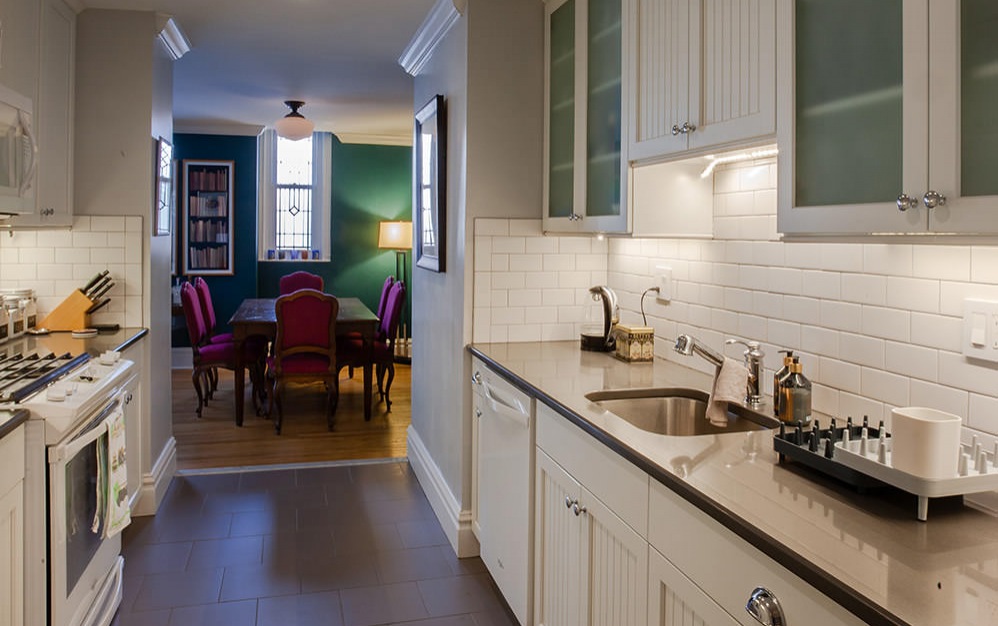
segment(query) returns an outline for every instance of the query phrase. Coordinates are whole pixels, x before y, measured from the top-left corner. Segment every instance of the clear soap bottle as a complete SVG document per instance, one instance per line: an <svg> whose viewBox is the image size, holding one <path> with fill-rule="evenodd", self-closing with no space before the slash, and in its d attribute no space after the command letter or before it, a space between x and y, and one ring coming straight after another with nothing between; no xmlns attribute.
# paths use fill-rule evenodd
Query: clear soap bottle
<svg viewBox="0 0 998 626"><path fill-rule="evenodd" d="M790 374L782 379L780 386L780 408L779 419L783 422L808 424L811 419L811 406L812 386L810 382L802 373L802 367L798 357L794 357L790 366Z"/></svg>

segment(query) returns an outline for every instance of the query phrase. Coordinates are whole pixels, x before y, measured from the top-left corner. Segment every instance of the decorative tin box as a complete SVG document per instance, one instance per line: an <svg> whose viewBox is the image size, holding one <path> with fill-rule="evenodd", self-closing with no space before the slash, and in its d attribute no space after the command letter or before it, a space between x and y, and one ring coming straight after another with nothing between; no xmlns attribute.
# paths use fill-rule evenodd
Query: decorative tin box
<svg viewBox="0 0 998 626"><path fill-rule="evenodd" d="M616 339L616 346L614 354L617 358L629 362L651 362L654 357L654 329L646 326L631 326L624 324L618 324L613 328L613 333Z"/></svg>

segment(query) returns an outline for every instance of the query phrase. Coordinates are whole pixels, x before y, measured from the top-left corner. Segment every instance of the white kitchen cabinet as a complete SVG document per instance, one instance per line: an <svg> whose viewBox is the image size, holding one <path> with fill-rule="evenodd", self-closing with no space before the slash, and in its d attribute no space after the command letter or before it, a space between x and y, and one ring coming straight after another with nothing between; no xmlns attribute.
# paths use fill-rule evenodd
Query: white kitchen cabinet
<svg viewBox="0 0 998 626"><path fill-rule="evenodd" d="M14 226L69 226L72 222L73 141L75 32L76 13L61 0L40 0L40 35L38 39L39 74L35 124L38 144L38 164L35 213L18 217Z"/></svg>
<svg viewBox="0 0 998 626"><path fill-rule="evenodd" d="M648 603L649 609L648 626L733 626L739 623L722 609L659 552L650 546L649 551L649 582Z"/></svg>
<svg viewBox="0 0 998 626"><path fill-rule="evenodd" d="M628 15L633 36L628 39L627 72L633 93L627 129L627 154L631 162L739 144L776 133L776 0L633 0Z"/></svg>
<svg viewBox="0 0 998 626"><path fill-rule="evenodd" d="M126 484L130 507L134 508L139 497L142 484L142 444L143 438L140 387L141 375L137 374L127 381L124 386L123 406L126 434Z"/></svg>
<svg viewBox="0 0 998 626"><path fill-rule="evenodd" d="M23 96L34 99L38 83L38 44L37 39L39 15L39 0L7 0L0 4L0 25L2 32L0 39L0 82Z"/></svg>
<svg viewBox="0 0 998 626"><path fill-rule="evenodd" d="M0 457L4 460L0 468L0 626L21 626L24 622L24 494L23 489L25 470L25 429L23 424L0 440Z"/></svg>
<svg viewBox="0 0 998 626"><path fill-rule="evenodd" d="M626 232L628 228L626 175L627 160L621 149L627 109L623 101L627 94L623 73L622 52L627 33L623 17L628 0L548 0L545 9L545 113L543 226L545 231L564 232Z"/></svg>
<svg viewBox="0 0 998 626"><path fill-rule="evenodd" d="M542 404L537 405L537 465L535 539L535 623L539 626L616 626L622 624L642 626L647 620L647 543L643 533L647 530L648 477Z"/></svg>
<svg viewBox="0 0 998 626"><path fill-rule="evenodd" d="M479 540L481 558L520 624L529 625L532 612L533 509L534 453L534 399L512 385L478 359L472 358L473 433L475 457L473 528Z"/></svg>
<svg viewBox="0 0 998 626"><path fill-rule="evenodd" d="M658 522L650 525L648 538L652 547L659 552L713 602L746 626L759 624L746 612L746 606L754 591L761 588L776 597L784 617L784 624L820 624L824 626L861 626L863 622L760 551L659 483L653 482L650 491L649 516ZM689 602L694 611L704 611L703 619L709 620L703 599L688 594L688 589L682 594L682 601Z"/></svg>
<svg viewBox="0 0 998 626"><path fill-rule="evenodd" d="M998 229L998 182L991 170L998 151L998 132L992 120L998 82L993 60L998 54L998 40L992 34L998 6L983 0L886 0L873 5L857 0L829 2L815 1L788 3L779 27L789 44L780 53L779 211L778 230L791 234L995 233ZM854 18L858 9L864 16L859 28Z"/></svg>

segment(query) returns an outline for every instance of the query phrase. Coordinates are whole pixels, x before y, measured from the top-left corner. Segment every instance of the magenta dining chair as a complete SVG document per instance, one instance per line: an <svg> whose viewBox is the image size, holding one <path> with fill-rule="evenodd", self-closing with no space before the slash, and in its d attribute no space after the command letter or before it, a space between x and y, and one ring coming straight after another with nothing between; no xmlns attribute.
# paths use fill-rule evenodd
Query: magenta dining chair
<svg viewBox="0 0 998 626"><path fill-rule="evenodd" d="M297 271L281 277L279 283L279 291L282 296L304 288L313 289L319 291L323 291L324 282L322 277L305 271Z"/></svg>

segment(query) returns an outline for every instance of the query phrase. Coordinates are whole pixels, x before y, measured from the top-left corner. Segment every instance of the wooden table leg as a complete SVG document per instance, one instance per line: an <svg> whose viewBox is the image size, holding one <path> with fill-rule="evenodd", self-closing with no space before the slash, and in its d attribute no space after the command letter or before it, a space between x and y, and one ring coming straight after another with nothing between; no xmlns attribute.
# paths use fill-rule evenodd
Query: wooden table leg
<svg viewBox="0 0 998 626"><path fill-rule="evenodd" d="M244 392L245 380L243 358L243 348L244 338L239 336L234 336L235 363L234 380L235 410L235 417L236 425L241 427L243 424L244 400Z"/></svg>
<svg viewBox="0 0 998 626"><path fill-rule="evenodd" d="M364 333L364 349L367 354L363 371L364 399L364 418L367 422L371 419L372 413L373 379L374 368L373 365L373 335L369 333Z"/></svg>

